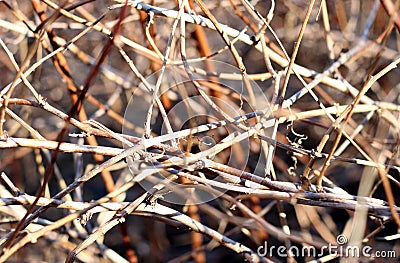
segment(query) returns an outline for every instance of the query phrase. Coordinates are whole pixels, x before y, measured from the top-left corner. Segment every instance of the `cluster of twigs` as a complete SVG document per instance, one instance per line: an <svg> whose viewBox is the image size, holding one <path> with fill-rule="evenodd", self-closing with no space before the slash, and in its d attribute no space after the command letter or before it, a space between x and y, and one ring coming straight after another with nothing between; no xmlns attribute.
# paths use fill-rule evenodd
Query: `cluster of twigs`
<svg viewBox="0 0 400 263"><path fill-rule="evenodd" d="M23 258L29 252L31 260L101 262L148 262L223 261L225 256L257 262L318 260L329 261L345 255L324 250L328 244L381 247L396 251L397 229L400 225L397 192L400 186L398 151L400 147L398 105L400 48L399 41L400 24L399 1L301 1L263 2L243 0L215 1L189 0L148 2L117 0L105 3L98 1L26 1L1 1L0 25L1 29L2 87L0 94L1 221L2 225L0 261ZM323 254L307 256L290 253L292 246L320 248ZM272 251L267 255L260 250L266 243L287 248L286 259ZM171 83L171 72L186 79L183 83ZM191 112L183 123L177 123L183 111ZM131 115L144 115L141 122L130 119ZM231 64L225 72L217 61ZM344 244L337 236L349 238ZM208 200L200 199L203 192Z"/></svg>

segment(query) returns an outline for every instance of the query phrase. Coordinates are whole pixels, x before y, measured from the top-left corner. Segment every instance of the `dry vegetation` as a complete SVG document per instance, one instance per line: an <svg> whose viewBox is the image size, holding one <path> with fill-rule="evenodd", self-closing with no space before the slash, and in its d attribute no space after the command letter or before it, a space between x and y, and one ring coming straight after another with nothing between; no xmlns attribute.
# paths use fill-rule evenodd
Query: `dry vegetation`
<svg viewBox="0 0 400 263"><path fill-rule="evenodd" d="M400 16L398 0L339 1L259 1L237 0L210 1L194 0L170 1L99 1L5 0L0 2L0 82L0 173L1 262L74 262L272 262L339 261L347 256L325 248L329 245L371 247L370 256L362 254L355 261L397 261L400 253L399 241L400 164L398 156L400 143L399 110L400 72L397 66L400 61ZM324 253L301 256L294 249L314 248ZM374 258L373 253L394 251L385 258ZM294 252L284 256L276 250L278 246Z"/></svg>

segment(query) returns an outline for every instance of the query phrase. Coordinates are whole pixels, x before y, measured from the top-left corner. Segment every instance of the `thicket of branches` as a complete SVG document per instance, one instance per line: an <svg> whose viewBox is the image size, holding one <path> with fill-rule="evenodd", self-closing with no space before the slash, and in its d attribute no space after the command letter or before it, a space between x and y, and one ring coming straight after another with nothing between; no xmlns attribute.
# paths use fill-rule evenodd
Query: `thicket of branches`
<svg viewBox="0 0 400 263"><path fill-rule="evenodd" d="M372 261L376 251L393 251L385 260L397 260L400 252L398 239L400 174L399 165L400 128L399 124L400 56L400 0L363 1L259 1L237 0L211 1L193 0L171 1L96 1L6 0L0 2L0 81L0 173L1 250L0 261L93 262L213 262L330 261L338 261L347 255L326 250L328 244L344 248L348 246L371 247L370 256L363 254L355 260ZM289 252L312 247L323 254L303 255ZM272 247L286 247L286 257Z"/></svg>

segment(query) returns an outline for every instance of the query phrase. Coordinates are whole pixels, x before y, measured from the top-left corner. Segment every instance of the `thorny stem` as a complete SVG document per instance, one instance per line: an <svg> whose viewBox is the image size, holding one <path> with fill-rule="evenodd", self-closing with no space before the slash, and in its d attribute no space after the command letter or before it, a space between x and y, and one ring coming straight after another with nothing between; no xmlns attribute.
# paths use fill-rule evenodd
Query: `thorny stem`
<svg viewBox="0 0 400 263"><path fill-rule="evenodd" d="M68 29L74 36L70 41L47 30L54 52L45 40L41 42L49 53L40 58L41 49L33 50L38 59L32 66L16 63L19 57L10 51L15 42L6 35L1 43L6 54L12 63L13 79L1 92L0 122L11 117L9 136L0 142L0 148L15 148L17 156L26 155L32 149L42 149L66 152L107 155L111 158L80 176L51 199L26 195L8 181L4 172L1 177L15 197L0 199L0 206L23 205L41 206L21 223L25 227L34 220L44 224L44 228L21 237L0 257L3 261L28 243L47 234L57 234L56 229L79 217L85 218L87 212L120 211L113 218L99 225L96 230L71 249L66 261L71 261L83 255L83 250L96 241L103 250L100 239L115 226L120 225L128 214L146 216L175 226L195 229L201 239L192 240L192 260L199 261L202 257L194 257L221 244L251 261L261 260L254 251L229 237L237 232L258 245L263 241L253 231L265 231L264 239L273 236L282 240L288 249L292 242L303 243L302 234L309 235L312 246L322 246L321 235L327 243L337 230L330 215L325 208L356 211L361 208L384 224L389 221L400 222L392 187L399 187L400 183L393 172L398 170L399 162L392 150L398 148L398 141L390 138L399 131L398 113L400 108L395 102L377 101L374 96L367 96L366 92L375 93L380 99L397 93L391 84L384 83L388 72L399 64L398 52L384 41L398 20L398 1L392 7L388 1L381 1L390 18L384 33L373 41L368 41L369 28L374 24L374 33L379 30L381 19L372 19L372 10L360 37L351 32L363 18L359 3L351 4L350 19L342 18L348 13L336 11L340 30L331 19L333 10L323 1L322 12L325 31L330 33L325 39L329 50L329 65L320 73L311 69L310 65L302 66L296 64L300 43L306 50L310 32L315 37L321 29L317 23L308 23L312 1L306 16L295 28L286 28L283 32L270 24L276 10L274 0L265 18L250 1L245 0L222 7L236 12L243 28L235 29L236 23L225 19L229 25L220 24L219 10L209 8L215 4L197 1L200 7L190 7L187 1L179 1L179 11L128 0L130 6L141 11L142 20L137 20L137 13L133 11L126 17L97 24L116 8L126 8L126 1L121 5L115 5L97 18L84 9L77 8L91 1L81 1L66 7L60 7L50 0L42 0L57 17L63 16L64 21L48 20L40 28ZM180 74L187 74L198 92L212 109L220 114L226 119L174 132L171 128L165 135L157 136L148 121L145 126L149 138L139 138L114 132L119 126L102 124L107 114L118 125L124 124L119 107L126 102L126 96L141 82L140 91L148 92L153 100L152 105L168 126L168 111L178 102L192 94L172 91L167 94L168 103L162 98L158 99L158 90L145 81L144 75L169 65ZM43 103L33 84L48 59L74 60L99 72L107 84L107 102L103 104L96 94L85 94L85 100L95 107L94 120L85 121L80 114L78 120L60 110L55 102ZM218 78L231 81L260 80L263 92L270 96L269 88L274 89L271 112L267 110L249 112L243 107L243 111L230 117L225 109L212 100L210 94L217 94L236 106L243 100L243 96L215 83ZM99 174L111 170L119 176L121 167L128 166L121 160L133 158L141 166L113 192L94 203L64 202L60 198L92 180ZM327 170L341 164L363 167L375 167L381 179L368 194L385 192L388 201L351 195L346 192L347 187L329 180ZM70 124L80 130L69 135L87 139L88 144L93 144L96 136L111 138L110 142L118 146L103 146L64 142L64 133L57 138L32 124L17 110L34 108L65 121L65 127ZM251 154L259 152L260 143L269 145L267 175L272 175L272 179L253 171L253 159L249 159L246 170L238 169L224 159L232 145L245 139L250 140ZM299 144L282 143L279 139L284 137L277 125L302 123L326 131L316 150L309 150ZM173 210L157 203L170 191L175 192L190 204L197 196L189 194L196 189L220 196L213 205L200 204L195 206L203 214L195 219L187 217L191 212ZM203 132L229 126L233 126L237 130L212 147L203 149L196 153L182 151L175 142L192 136L201 137ZM106 52L111 64L104 64L81 45L81 41L91 38L89 33L118 40L110 44L122 57L130 69L126 71L114 65L114 52ZM191 67L190 63L224 56L227 50L232 56L232 60L242 71L240 75L233 72L219 72L218 68ZM13 24L0 18L0 26L24 38L39 35L30 31L31 20L22 16L22 12L3 2L21 23ZM365 68L360 62L370 59L370 54L375 58L369 69L379 68L358 90L349 83L357 83L357 77L342 75L340 68L347 66L361 74ZM209 51L201 53L196 41L187 40L193 23L207 34L221 36L217 45L204 38L205 43L213 43ZM296 176L286 175L287 164L282 157L286 152L296 156L305 165L302 189ZM157 186L133 201L117 200L140 180L148 180ZM79 211L54 222L47 221L37 217L50 207ZM109 29L110 23L140 23L143 28L143 40L126 33L137 32L127 25L118 37ZM369 137L369 133L376 115L391 129L387 131L388 137ZM65 65L61 70L71 77L63 77L74 96L82 95L76 83L81 83ZM268 71L251 74L253 57L250 52L260 52ZM290 74L295 74L301 83L297 92L285 100L278 95L287 93ZM152 23L163 23L169 21L168 30L180 25L180 39L169 32L152 32ZM7 93L21 83L28 87L38 102L20 98L16 92ZM291 59L287 56L280 37L298 37ZM285 213L287 204L294 208L303 232L298 234L290 223L291 213ZM255 213L249 209L253 205L250 200L272 201L263 208L261 213ZM279 210L281 226L272 228L268 214ZM208 228L202 221L209 216L222 221L214 229ZM381 53L375 54L373 47L378 47L391 63L385 67L378 64ZM17 157L10 154L1 160L1 167L9 167ZM175 59L172 48L176 42L181 44L181 58ZM314 162L320 158L324 163L311 179ZM19 233L10 231L1 241L3 245ZM202 245L202 236L213 238L213 244ZM390 162L376 161L373 154L378 151L383 160L390 158ZM273 135L269 138L261 131L266 128L273 128ZM330 148L325 148L334 131L337 135ZM81 115L88 109L76 99L75 108L82 106ZM21 138L20 130L29 133L33 138ZM177 186L169 181L181 178L184 183ZM194 80L194 73L206 76L203 80ZM304 216L301 212L304 204L311 213ZM315 227L317 235L309 233L307 225ZM96 73L87 77L87 82L94 83ZM341 47L349 47L349 51L338 56ZM253 30L254 35L249 35L242 22ZM279 80L284 74L282 90L279 94ZM322 192L314 192L313 179ZM37 157L38 169L43 169L42 160ZM342 137L347 139L342 147L338 147ZM143 128L129 123L130 126L143 132ZM167 178L157 179L155 173L160 173ZM2 136L6 135L2 122L0 131ZM297 4L290 3L287 8L298 8ZM227 224L232 224L233 228L225 233ZM274 41L267 40L268 34L273 34ZM308 103L307 95L312 95L313 102ZM347 158L341 153L350 154L357 157ZM130 147L123 151L120 142ZM146 200L151 202L157 210L146 204ZM148 49L139 41L149 42ZM279 148L278 155L274 157L274 148ZM143 19L147 11L150 20ZM205 16L196 15L200 9ZM96 78L96 85L104 80ZM343 99L335 98L338 92ZM376 235L376 230L366 237ZM107 258L110 254L100 251ZM275 87L270 86L272 77ZM11 110L10 105L19 105ZM14 217L20 220L23 214ZM372 85L382 88L373 89ZM382 182L383 190L378 187Z"/></svg>

